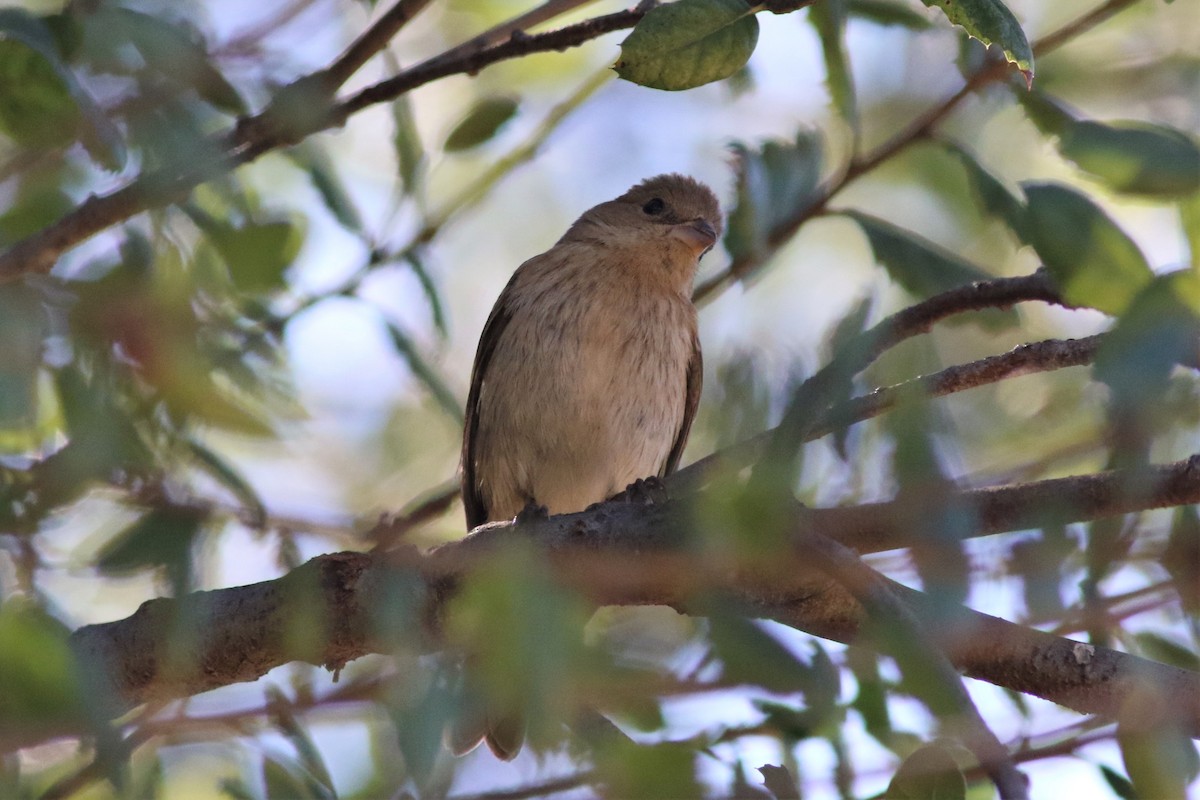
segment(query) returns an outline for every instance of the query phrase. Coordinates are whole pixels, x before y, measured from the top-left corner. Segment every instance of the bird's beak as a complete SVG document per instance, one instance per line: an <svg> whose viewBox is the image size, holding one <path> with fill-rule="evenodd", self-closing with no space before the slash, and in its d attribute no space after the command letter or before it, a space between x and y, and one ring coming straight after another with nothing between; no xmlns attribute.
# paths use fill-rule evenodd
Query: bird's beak
<svg viewBox="0 0 1200 800"><path fill-rule="evenodd" d="M670 231L670 236L683 242L699 256L706 252L713 247L717 239L717 233L713 225L702 217L691 221L673 226Z"/></svg>

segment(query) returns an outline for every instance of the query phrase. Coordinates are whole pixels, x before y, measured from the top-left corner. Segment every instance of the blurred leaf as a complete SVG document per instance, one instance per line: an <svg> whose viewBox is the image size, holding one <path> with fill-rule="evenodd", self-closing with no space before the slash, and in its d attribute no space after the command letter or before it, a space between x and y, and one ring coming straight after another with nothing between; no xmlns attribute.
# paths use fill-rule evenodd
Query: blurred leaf
<svg viewBox="0 0 1200 800"><path fill-rule="evenodd" d="M767 716L763 724L774 729L786 742L798 742L816 735L822 721L807 709L798 709L778 702L763 700L752 700L753 705Z"/></svg>
<svg viewBox="0 0 1200 800"><path fill-rule="evenodd" d="M1105 765L1098 765L1102 776L1116 795L1124 800L1141 800L1135 790L1131 782L1124 776Z"/></svg>
<svg viewBox="0 0 1200 800"><path fill-rule="evenodd" d="M48 318L38 291L22 282L0 284L0 361L0 432L14 428L27 428L33 424L37 415L39 371L42 361L43 341L48 332Z"/></svg>
<svg viewBox="0 0 1200 800"><path fill-rule="evenodd" d="M425 691L398 688L388 700L387 707L404 764L404 769L419 789L424 789L433 776L437 760L443 750L443 734L455 711L461 710L447 684L446 669L438 670L433 680ZM389 747L389 755L394 749Z"/></svg>
<svg viewBox="0 0 1200 800"><path fill-rule="evenodd" d="M1194 505L1179 507L1175 512L1168 541L1162 559L1163 565L1171 577L1183 608L1190 613L1200 613L1200 513Z"/></svg>
<svg viewBox="0 0 1200 800"><path fill-rule="evenodd" d="M616 742L596 754L596 768L600 782L605 786L607 796L624 800L659 800L663 798L701 797L700 786L695 775L695 751L690 746L673 743L641 745L626 740Z"/></svg>
<svg viewBox="0 0 1200 800"><path fill-rule="evenodd" d="M254 527L266 526L267 512L256 491L235 468L216 453L194 439L187 439L186 443L193 456L209 475L231 492L241 505L242 510L249 514L248 524Z"/></svg>
<svg viewBox="0 0 1200 800"><path fill-rule="evenodd" d="M614 68L620 77L643 86L672 91L689 89L729 77L744 66L753 52L758 39L758 22L745 0L679 0L672 3L651 8L621 44L621 55Z"/></svg>
<svg viewBox="0 0 1200 800"><path fill-rule="evenodd" d="M764 784L776 800L800 800L801 796L795 780L784 766L767 764L758 769L763 778Z"/></svg>
<svg viewBox="0 0 1200 800"><path fill-rule="evenodd" d="M72 141L80 119L80 113L64 74L65 67L59 59L52 39L39 20L23 10L9 8L0 10L0 130L22 146L46 148L64 145Z"/></svg>
<svg viewBox="0 0 1200 800"><path fill-rule="evenodd" d="M322 797L313 793L310 784L296 764L266 753L263 758L262 775L267 800L325 800Z"/></svg>
<svg viewBox="0 0 1200 800"><path fill-rule="evenodd" d="M429 304L432 318L435 327L442 338L448 337L448 331L444 306L438 288L420 256L415 251L411 251L406 254L406 261L416 277Z"/></svg>
<svg viewBox="0 0 1200 800"><path fill-rule="evenodd" d="M1126 724L1123 719L1118 725L1117 742L1121 750L1125 768L1137 796L1141 798L1187 798L1188 786L1200 773L1200 757L1197 753L1196 745L1178 723L1159 723L1150 731Z"/></svg>
<svg viewBox="0 0 1200 800"><path fill-rule="evenodd" d="M795 656L792 652L753 621L734 614L714 610L709 615L709 635L717 655L723 663L722 677L727 682L748 684L781 694L807 690L813 686L814 675L811 667Z"/></svg>
<svg viewBox="0 0 1200 800"><path fill-rule="evenodd" d="M232 281L238 291L252 294L263 293L282 288L285 284L284 273L293 262L303 241L303 232L300 226L291 221L249 222L236 226L211 219L204 229L209 239L228 265Z"/></svg>
<svg viewBox="0 0 1200 800"><path fill-rule="evenodd" d="M1178 643L1159 634L1148 631L1134 633L1134 638L1144 655L1154 660L1194 672L1200 672L1200 655Z"/></svg>
<svg viewBox="0 0 1200 800"><path fill-rule="evenodd" d="M887 701L887 692L878 668L878 654L864 647L852 646L846 650L846 662L857 683L858 691L851 705L861 716L867 732L885 745L893 731Z"/></svg>
<svg viewBox="0 0 1200 800"><path fill-rule="evenodd" d="M1062 290L1065 298L1071 304L1090 307L1115 315L1120 314L1153 276L1151 269L1135 243L1090 199L1071 188L1058 184L1024 183L1022 187L1028 200L1028 239Z"/></svg>
<svg viewBox="0 0 1200 800"><path fill-rule="evenodd" d="M37 182L22 185L19 195L0 217L0 245L6 246L34 233L56 221L74 208L75 202L60 186Z"/></svg>
<svg viewBox="0 0 1200 800"><path fill-rule="evenodd" d="M1022 582L1026 612L1036 620L1054 619L1064 611L1061 589L1062 573L1065 559L1079 549L1076 541L1067 536L1064 526L1049 526L1041 530L1035 538L1023 539L1012 544L1010 563L1012 571Z"/></svg>
<svg viewBox="0 0 1200 800"><path fill-rule="evenodd" d="M238 777L225 777L221 779L218 785L218 790L224 795L233 800L260 800L260 796L257 791L252 791L246 779L240 776Z"/></svg>
<svg viewBox="0 0 1200 800"><path fill-rule="evenodd" d="M937 427L925 397L913 394L903 397L886 421L887 429L893 438L892 471L898 485L896 523L911 533L910 552L925 591L948 608L965 602L970 583L970 564L962 543L974 529L973 510L960 502L954 502L953 484L943 468L934 437Z"/></svg>
<svg viewBox="0 0 1200 800"><path fill-rule="evenodd" d="M845 33L847 17L847 0L826 0L808 7L808 19L816 30L821 43L826 72L826 81L833 106L851 128L857 132L859 124L855 88L845 48Z"/></svg>
<svg viewBox="0 0 1200 800"><path fill-rule="evenodd" d="M169 20L122 7L102 6L85 17L87 30L86 35L93 50L118 50L131 45L141 56L141 62L130 62L130 72L146 72L174 84L194 89L200 97L212 105L231 114L244 114L247 108L239 93L211 62L203 37L193 28L180 20ZM109 55L109 66L123 60L120 55Z"/></svg>
<svg viewBox="0 0 1200 800"><path fill-rule="evenodd" d="M1041 92L1017 93L1030 118L1043 133L1057 138L1058 148L1063 156L1116 191L1154 197L1183 197L1200 190L1200 147L1184 132L1161 125L1137 121L1116 121L1105 123L1089 120L1081 120L1051 97Z"/></svg>
<svg viewBox="0 0 1200 800"><path fill-rule="evenodd" d="M1179 203L1179 213L1184 234L1187 241L1190 253L1190 263L1193 269L1200 271L1200 191Z"/></svg>
<svg viewBox="0 0 1200 800"><path fill-rule="evenodd" d="M206 512L195 508L172 504L150 510L107 542L97 555L95 563L97 569L109 575L120 575L148 568L165 567L175 587L185 586L189 581L192 545L207 517Z"/></svg>
<svg viewBox="0 0 1200 800"><path fill-rule="evenodd" d="M79 134L90 155L107 168L115 170L123 166L126 155L121 135L90 97L61 58L53 33L43 20L17 8L0 8L0 130L23 146L42 149L66 145Z"/></svg>
<svg viewBox="0 0 1200 800"><path fill-rule="evenodd" d="M391 103L391 107L394 129L392 141L398 164L402 189L410 193L416 191L424 162L424 149L417 131L408 95L404 95Z"/></svg>
<svg viewBox="0 0 1200 800"><path fill-rule="evenodd" d="M87 713L80 673L68 643L69 632L64 625L37 607L18 598L11 598L0 605L0 734L28 734L32 731L58 732L55 728L87 721Z"/></svg>
<svg viewBox="0 0 1200 800"><path fill-rule="evenodd" d="M917 31L926 30L933 26L928 17L914 11L901 3L888 0L847 0L847 10L850 15L884 26L894 25Z"/></svg>
<svg viewBox="0 0 1200 800"><path fill-rule="evenodd" d="M395 349L404 359L412 373L426 388L440 407L453 419L462 424L464 417L464 412L455 395L446 385L444 381L423 358L410 338L393 323L385 322L389 336Z"/></svg>
<svg viewBox="0 0 1200 800"><path fill-rule="evenodd" d="M886 800L965 800L967 787L961 768L947 749L938 745L928 745L917 750L904 760L883 795Z"/></svg>
<svg viewBox="0 0 1200 800"><path fill-rule="evenodd" d="M446 152L459 152L474 148L493 138L499 130L503 126L516 115L519 106L516 100L510 97L489 97L479 100L457 124L448 136L443 147Z"/></svg>
<svg viewBox="0 0 1200 800"><path fill-rule="evenodd" d="M1178 363L1195 363L1197 356L1197 338L1200 333L1200 274L1189 269L1155 277L1132 298L1097 353L1093 370L1096 378L1109 385L1113 394L1112 402L1124 410L1142 415L1154 407L1160 407L1171 374Z"/></svg>
<svg viewBox="0 0 1200 800"><path fill-rule="evenodd" d="M933 243L919 237L914 233L877 218L858 211L843 212L858 224L866 235L876 259L896 282L917 297L929 297L947 290L990 278L988 274L969 262Z"/></svg>
<svg viewBox="0 0 1200 800"><path fill-rule="evenodd" d="M926 6L940 8L951 22L988 47L998 45L1008 62L1014 64L1023 74L1027 84L1031 84L1034 73L1033 54L1021 26L1008 8L999 0L922 0Z"/></svg>
<svg viewBox="0 0 1200 800"><path fill-rule="evenodd" d="M1023 201L1008 190L1001 181L984 168L972 153L955 143L945 140L940 141L948 152L957 157L966 172L969 184L977 197L983 210L1008 225L1021 241L1027 241L1025 230L1027 212Z"/></svg>
<svg viewBox="0 0 1200 800"><path fill-rule="evenodd" d="M830 333L825 346L827 361L831 362L835 359L843 359L848 363L860 363L859 355L868 342L862 336L867 328L866 324L873 305L873 298L868 296L859 301L838 322ZM834 448L839 457L845 461L849 458L846 449L851 423L850 418L840 418L835 409L849 409L842 401L848 399L854 388L853 375L841 375L845 380L841 392L842 396L831 398L832 407L831 422L834 426L833 439Z"/></svg>
<svg viewBox="0 0 1200 800"><path fill-rule="evenodd" d="M278 687L271 686L267 688L269 720L272 724L291 744L298 754L299 764L303 771L297 776L304 782L306 795L323 800L336 800L336 793L333 788L332 780L323 758L308 733L295 715L290 702Z"/></svg>
<svg viewBox="0 0 1200 800"><path fill-rule="evenodd" d="M886 269L893 280L916 297L925 298L978 281L991 279L991 275L954 253L909 231L867 214L851 210L842 213L857 222L867 236L876 260ZM1014 309L989 309L987 313L965 315L963 321L976 323L988 330L1000 330L1017 324L1020 318Z"/></svg>
<svg viewBox="0 0 1200 800"><path fill-rule="evenodd" d="M588 611L580 598L552 582L534 552L516 545L494 554L453 600L446 626L450 640L470 656L470 679L479 683L486 697L488 711L495 719L514 715L527 719L530 742L539 748L559 743L562 719L573 716L578 699L577 682L584 678L584 666L588 663L581 635Z"/></svg>
<svg viewBox="0 0 1200 800"><path fill-rule="evenodd" d="M821 141L817 133L803 129L798 132L795 142L768 141L757 150L752 150L741 144L734 144L731 148L737 160L737 197L733 211L729 214L725 245L733 259L760 260L783 234L792 219L796 218L813 200L820 176L822 157Z"/></svg>
<svg viewBox="0 0 1200 800"><path fill-rule="evenodd" d="M310 140L285 150L287 156L308 174L310 181L329 211L342 226L352 232L363 232L363 220L330 158L324 149Z"/></svg>

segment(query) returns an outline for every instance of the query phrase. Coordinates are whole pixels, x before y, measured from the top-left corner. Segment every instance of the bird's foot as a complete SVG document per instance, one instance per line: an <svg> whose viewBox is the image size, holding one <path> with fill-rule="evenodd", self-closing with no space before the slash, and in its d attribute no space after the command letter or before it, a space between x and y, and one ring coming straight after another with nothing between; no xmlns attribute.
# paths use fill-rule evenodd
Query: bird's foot
<svg viewBox="0 0 1200 800"><path fill-rule="evenodd" d="M529 523L546 519L549 515L547 506L543 505L538 505L534 501L530 500L516 516L514 521L518 526Z"/></svg>
<svg viewBox="0 0 1200 800"><path fill-rule="evenodd" d="M661 479L655 476L639 479L628 485L624 491L612 497L610 501L624 502L637 505L655 505L664 503L668 498L667 488Z"/></svg>

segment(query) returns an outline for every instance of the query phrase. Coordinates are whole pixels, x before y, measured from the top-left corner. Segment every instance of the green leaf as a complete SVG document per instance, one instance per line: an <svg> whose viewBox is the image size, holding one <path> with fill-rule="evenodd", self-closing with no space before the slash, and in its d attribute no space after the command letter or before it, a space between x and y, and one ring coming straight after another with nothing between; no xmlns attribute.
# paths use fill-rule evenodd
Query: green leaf
<svg viewBox="0 0 1200 800"><path fill-rule="evenodd" d="M22 184L17 198L0 217L0 245L6 246L30 235L55 222L75 207L75 202L59 185L39 181Z"/></svg>
<svg viewBox="0 0 1200 800"><path fill-rule="evenodd" d="M402 189L411 192L417 190L424 163L424 149L417 130L408 95L404 95L392 102L391 107L394 130L392 139L398 165Z"/></svg>
<svg viewBox="0 0 1200 800"><path fill-rule="evenodd" d="M1034 74L1033 53L1020 25L1009 9L999 0L922 0L926 6L940 8L951 22L960 27L969 35L989 47L996 45L1001 49L1007 61L1015 65L1024 74L1027 84L1031 84Z"/></svg>
<svg viewBox="0 0 1200 800"><path fill-rule="evenodd" d="M49 321L38 291L21 283L0 284L0 353L0 431L12 428L26 428L33 425L37 416L39 369L42 363L43 341L49 330Z"/></svg>
<svg viewBox="0 0 1200 800"><path fill-rule="evenodd" d="M324 149L310 141L306 141L286 151L286 155L307 173L313 186L332 215L343 227L352 232L363 232L363 222L358 210L339 176L336 168Z"/></svg>
<svg viewBox="0 0 1200 800"><path fill-rule="evenodd" d="M709 634L717 655L723 663L723 679L731 683L743 683L761 687L769 691L783 694L805 690L813 686L813 670L776 639L763 630L757 623L735 614L715 612L709 615Z"/></svg>
<svg viewBox="0 0 1200 800"><path fill-rule="evenodd" d="M1109 314L1120 314L1142 288L1151 281L1153 274L1138 246L1093 201L1076 191L1060 184L1022 183L1028 204L1028 239L1061 288L1065 298L1071 304L1095 308Z"/></svg>
<svg viewBox="0 0 1200 800"><path fill-rule="evenodd" d="M857 222L867 237L877 261L887 270L890 277L906 290L917 297L930 297L950 289L992 278L985 271L954 253L909 231L867 214L856 211L840 212ZM992 309L985 313L971 315L963 320L977 323L989 330L1002 329L1017 324L1019 318L1015 309Z"/></svg>
<svg viewBox="0 0 1200 800"><path fill-rule="evenodd" d="M898 26L917 31L926 30L933 26L928 17L914 11L903 4L886 0L847 0L847 11L851 16L860 18L882 26Z"/></svg>
<svg viewBox="0 0 1200 800"><path fill-rule="evenodd" d="M1200 191L1180 203L1179 208L1179 214L1183 229L1189 248L1192 268L1200 272Z"/></svg>
<svg viewBox="0 0 1200 800"><path fill-rule="evenodd" d="M489 97L479 100L458 123L448 136L444 144L444 150L448 152L458 152L468 150L481 145L494 137L501 127L514 117L519 107L515 99L508 97Z"/></svg>
<svg viewBox="0 0 1200 800"><path fill-rule="evenodd" d="M1128 724L1123 720L1118 724L1117 742L1121 750L1124 765L1136 795L1141 798L1187 798L1188 786L1200 772L1200 756L1190 736L1175 722L1158 723L1150 730Z"/></svg>
<svg viewBox="0 0 1200 800"><path fill-rule="evenodd" d="M125 8L103 6L86 17L88 41L93 50L110 50L132 45L141 57L140 61L130 62L131 72L146 72L177 85L191 88L208 103L231 114L241 114L247 111L245 103L237 91L211 62L203 36L193 28L178 20L169 20ZM118 54L107 54L109 62L129 61Z"/></svg>
<svg viewBox="0 0 1200 800"><path fill-rule="evenodd" d="M1170 575L1183 608L1190 613L1200 613L1200 514L1195 506L1183 506L1176 510L1166 548L1162 557L1162 564Z"/></svg>
<svg viewBox="0 0 1200 800"><path fill-rule="evenodd" d="M884 794L885 800L966 800L966 781L961 769L947 748L936 745L927 745L917 750L903 761Z"/></svg>
<svg viewBox="0 0 1200 800"><path fill-rule="evenodd" d="M758 23L752 10L744 0L679 0L672 3L654 7L643 17L621 45L621 56L615 67L619 76L634 83L652 88L674 91L689 89L729 77L746 64L757 43Z"/></svg>
<svg viewBox="0 0 1200 800"><path fill-rule="evenodd" d="M1140 799L1129 779L1104 764L1099 767L1102 776L1116 795L1124 800L1140 800Z"/></svg>
<svg viewBox="0 0 1200 800"><path fill-rule="evenodd" d="M406 255L406 260L416 277L429 304L433 323L436 329L443 339L448 336L448 330L444 306L437 286L432 276L426 268L424 262L415 250L410 250Z"/></svg>
<svg viewBox="0 0 1200 800"><path fill-rule="evenodd" d="M72 140L79 125L81 114L48 33L34 17L16 9L1 9L0 14L0 131L24 147L50 148L67 144Z"/></svg>
<svg viewBox="0 0 1200 800"><path fill-rule="evenodd" d="M208 474L233 493L250 517L246 522L255 527L261 527L266 524L267 514L265 507L255 490L235 468L213 451L194 439L187 439L186 443L192 454Z"/></svg>
<svg viewBox="0 0 1200 800"><path fill-rule="evenodd" d="M295 258L303 241L302 227L291 221L277 220L266 222L247 222L239 226L213 220L205 229L209 239L227 264L234 287L242 293L257 294L280 289L285 285L284 274Z"/></svg>
<svg viewBox="0 0 1200 800"><path fill-rule="evenodd" d="M321 800L337 800L329 772L324 760L308 732L296 716L290 702L277 686L269 686L267 690L269 719L275 728L290 742L297 753L301 769L296 771L305 784L307 794Z"/></svg>
<svg viewBox="0 0 1200 800"><path fill-rule="evenodd" d="M597 753L596 768L607 796L627 800L659 800L663 798L698 797L702 795L695 773L696 752L691 746L674 743L668 743L642 746L625 739Z"/></svg>
<svg viewBox="0 0 1200 800"><path fill-rule="evenodd" d="M82 87L60 56L53 33L43 20L20 9L0 9L0 131L24 146L42 149L65 145L80 135L89 154L105 167L116 170L123 166L126 154L121 135Z"/></svg>
<svg viewBox="0 0 1200 800"><path fill-rule="evenodd" d="M847 0L826 0L809 7L808 19L816 30L821 43L826 72L826 81L833 106L852 129L857 130L859 125L855 88L845 49L845 33L847 17Z"/></svg>
<svg viewBox="0 0 1200 800"><path fill-rule="evenodd" d="M1026 241L1026 208L1023 200L1018 198L996 177L983 166L970 151L953 142L942 140L943 147L960 161L966 173L969 185L976 196L983 210L1006 224L1022 242Z"/></svg>
<svg viewBox="0 0 1200 800"><path fill-rule="evenodd" d="M732 258L758 260L765 256L776 241L784 235L794 219L805 210L814 197L821 172L822 154L821 140L815 132L801 129L794 142L767 141L757 151L735 143L731 148L737 159L737 194L734 210L729 214L725 245Z"/></svg>
<svg viewBox="0 0 1200 800"><path fill-rule="evenodd" d="M198 509L182 506L168 505L161 508L152 509L115 536L101 549L96 559L96 567L104 574L121 575L148 568L165 567L175 586L185 585L190 571L192 545L206 518L206 513Z"/></svg>
<svg viewBox="0 0 1200 800"><path fill-rule="evenodd" d="M1152 632L1147 631L1137 633L1133 635L1144 655L1154 660L1194 672L1200 672L1200 655L1175 641L1159 634Z"/></svg>
<svg viewBox="0 0 1200 800"><path fill-rule="evenodd" d="M1115 191L1153 197L1185 197L1200 190L1200 148L1187 134L1170 127L1137 121L1113 121L1105 123L1080 119L1051 97L1040 92L1020 93L1021 101L1031 120L1046 135L1055 137L1061 155Z"/></svg>
<svg viewBox="0 0 1200 800"><path fill-rule="evenodd" d="M68 631L62 624L40 609L18 598L12 598L0 605L0 735L26 734L44 727L49 733L60 725L87 721L87 712L80 674L68 643Z"/></svg>
<svg viewBox="0 0 1200 800"><path fill-rule="evenodd" d="M405 360L413 374L426 388L440 407L461 425L464 418L462 407L454 394L436 372L420 354L416 346L408 336L393 323L387 322L386 325L389 336L395 349Z"/></svg>

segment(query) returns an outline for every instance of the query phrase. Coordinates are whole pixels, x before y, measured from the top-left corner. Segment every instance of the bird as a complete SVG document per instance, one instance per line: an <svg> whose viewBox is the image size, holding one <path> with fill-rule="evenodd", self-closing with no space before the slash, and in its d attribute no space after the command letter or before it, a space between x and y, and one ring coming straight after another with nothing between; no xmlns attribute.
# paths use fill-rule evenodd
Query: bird
<svg viewBox="0 0 1200 800"><path fill-rule="evenodd" d="M720 205L712 190L692 177L666 173L642 181L618 197L586 210L550 249L519 266L499 296L485 324L475 357L465 415L462 455L462 495L468 529L531 512L555 514L575 512L615 496L640 479L665 477L677 468L697 410L702 385L702 359L692 287L700 258L715 246L723 227ZM524 726L510 714L483 716L484 731L467 730L451 738L454 752L467 752L484 739L497 758L514 759L523 744Z"/></svg>

